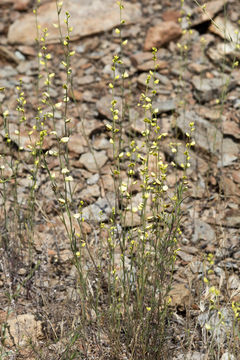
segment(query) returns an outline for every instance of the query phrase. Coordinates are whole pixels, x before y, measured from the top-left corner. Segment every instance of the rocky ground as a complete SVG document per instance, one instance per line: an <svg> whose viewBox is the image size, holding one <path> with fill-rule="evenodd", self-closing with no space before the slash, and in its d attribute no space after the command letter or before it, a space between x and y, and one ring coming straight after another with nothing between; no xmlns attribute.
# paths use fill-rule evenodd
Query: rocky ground
<svg viewBox="0 0 240 360"><path fill-rule="evenodd" d="M143 115L137 105L149 71L154 69L151 50L154 45L158 48L158 69L156 77L159 81L154 103L163 132L169 133L162 147L162 158L177 163L176 175L181 174L182 151L172 152L167 143L183 143L187 123L195 121L195 146L191 153L191 166L188 170L190 188L183 204L182 232L172 290L173 330L169 340L169 359L238 359L239 337L235 339L235 346L226 343L226 334L233 329L231 301L240 302L240 282L239 278L240 242L240 165L239 160L240 140L240 74L237 62L240 57L239 45L240 3L236 0L216 0L207 2L206 9L200 10L192 0L184 1L182 14L179 0L133 0L126 1L123 17L126 21L122 36L129 41L122 54L128 76L125 95L130 115L124 121L125 138L141 140L141 133L144 129ZM15 240L16 229L10 225L8 236L11 252L5 250L4 203L1 197L1 235L2 239L0 277L0 319L3 325L7 317L11 336L7 333L2 358L17 359L61 359L67 344L66 334L77 321L78 294L76 290L76 272L72 262L72 252L58 213L58 205L43 169L36 185L36 224L29 254L26 238L21 240L21 245ZM109 219L114 197L114 185L111 173L113 155L106 124L111 124L112 118L110 107L112 97L110 88L112 59L119 50L119 39L113 30L119 23L119 11L113 0L93 1L88 4L83 0L67 1L63 2L70 15L70 23L73 27L71 48L76 54L71 58L74 83L74 96L70 93L69 116L73 119L70 126L73 130L68 146L71 172L74 182L74 196L77 205L83 200L84 230L94 253L94 245L99 237L99 223ZM28 178L33 162L29 149L30 140L28 134L35 122L37 101L36 90L38 67L35 40L35 19L32 0L0 0L0 86L6 89L0 95L2 111L0 118L0 153L5 155L0 161L5 167L2 177L11 178L11 153L5 141L3 111L9 110L9 136L14 144L22 147L18 183L19 201L23 204L29 193L30 185ZM55 1L42 0L38 13L38 22L49 29L48 50L52 55L50 66L57 75L49 96L56 103L63 101L64 66L60 64L63 57L62 47L58 43L58 30L52 24L57 22ZM207 306L211 295L203 279L209 266L213 269L209 282L220 290L219 307L225 318L225 324L214 340L219 343L220 352L212 357L207 353L208 341L205 325L216 321ZM27 102L25 107L27 120L21 129L20 144L17 132L16 87L21 78ZM92 359L107 358L108 341L103 337L101 351L92 344ZM65 124L60 110L55 113L57 134L61 136ZM44 150L54 150L54 135L45 138ZM168 176L168 186L172 190L177 182L175 173ZM32 334L36 345L29 347L23 334ZM50 169L57 172L59 166L55 159L48 163ZM12 199L9 193L7 208L10 218L14 216L11 207ZM140 218L136 215L131 226L137 228ZM97 166L88 145L93 149L97 162ZM209 258L209 254L213 254L213 267ZM53 130L53 124L47 124L49 131ZM214 19L215 27L208 18ZM188 338L185 330L190 328ZM40 78L39 87L44 86Z"/></svg>

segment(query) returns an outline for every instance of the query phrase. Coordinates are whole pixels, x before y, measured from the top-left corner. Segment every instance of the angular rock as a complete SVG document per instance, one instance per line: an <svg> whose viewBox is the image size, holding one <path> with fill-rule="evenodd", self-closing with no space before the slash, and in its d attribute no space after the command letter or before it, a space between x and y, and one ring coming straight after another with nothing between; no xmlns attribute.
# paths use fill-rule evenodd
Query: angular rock
<svg viewBox="0 0 240 360"><path fill-rule="evenodd" d="M236 44L232 42L231 43L221 42L222 43L217 43L216 46L208 48L207 50L207 54L211 60L215 63L219 63L224 60L229 60L230 65L232 65L232 61L234 60L235 61L240 59L240 55L236 48Z"/></svg>
<svg viewBox="0 0 240 360"><path fill-rule="evenodd" d="M196 6L196 7L191 15L191 26L195 26L210 20L211 19L213 19L216 14L220 12L225 4L225 0L216 0L214 1L206 2L204 12L203 9L200 7Z"/></svg>
<svg viewBox="0 0 240 360"><path fill-rule="evenodd" d="M141 216L140 218L139 214L135 213L129 213L129 215L127 216L123 225L125 227L135 227L140 225L141 223Z"/></svg>
<svg viewBox="0 0 240 360"><path fill-rule="evenodd" d="M163 60L156 60L156 62L155 62L152 60L145 62L142 64L138 66L138 70L141 71L148 71L156 69L157 71L159 70L168 68L168 62Z"/></svg>
<svg viewBox="0 0 240 360"><path fill-rule="evenodd" d="M154 109L158 109L157 114L158 112L158 114L171 112L175 110L177 106L177 100L175 99L168 99L170 100L162 101L154 101L153 103L153 107Z"/></svg>
<svg viewBox="0 0 240 360"><path fill-rule="evenodd" d="M215 34L216 34L222 38L227 40L231 42L238 43L239 39L238 31L238 27L233 24L228 18L220 16L218 16L214 19L214 23L211 24L209 28L209 30Z"/></svg>
<svg viewBox="0 0 240 360"><path fill-rule="evenodd" d="M188 69L193 72L197 74L202 74L207 71L209 70L209 66L208 66L205 64L198 63L194 62L194 63L189 64Z"/></svg>
<svg viewBox="0 0 240 360"><path fill-rule="evenodd" d="M239 228L240 228L240 211L236 210L229 210L224 217L224 221L223 222L224 226L228 227Z"/></svg>
<svg viewBox="0 0 240 360"><path fill-rule="evenodd" d="M96 172L104 166L107 160L106 152L105 151L101 151L97 152L98 151L93 151L93 153L89 152L86 153L82 155L81 156L79 160L79 164L84 166L85 168L91 172Z"/></svg>
<svg viewBox="0 0 240 360"><path fill-rule="evenodd" d="M18 49L22 54L30 56L36 56L36 52L32 46L29 46L25 45L27 46L21 45L23 46L18 46Z"/></svg>
<svg viewBox="0 0 240 360"><path fill-rule="evenodd" d="M151 61L153 57L153 54L150 52L138 52L136 53L130 57L131 61L133 65L134 66L138 68L140 66L146 62Z"/></svg>
<svg viewBox="0 0 240 360"><path fill-rule="evenodd" d="M96 81L94 76L92 75L88 75L80 77L79 76L76 80L76 83L80 86L87 85L92 83Z"/></svg>
<svg viewBox="0 0 240 360"><path fill-rule="evenodd" d="M182 32L180 25L172 21L165 21L160 24L153 27L150 27L147 33L144 45L144 51L148 51L150 50L154 47L158 48L164 45L169 43L170 41L175 40L181 36Z"/></svg>
<svg viewBox="0 0 240 360"><path fill-rule="evenodd" d="M191 262L193 260L193 256L185 252L186 251L179 250L177 253L178 257L180 257L183 261L187 262Z"/></svg>
<svg viewBox="0 0 240 360"><path fill-rule="evenodd" d="M26 314L19 315L13 318L11 318L7 321L9 328L9 333L7 330L5 344L11 346L15 344L21 347L26 346L30 340L34 342L43 336L41 322L36 320L33 314L28 313Z"/></svg>
<svg viewBox="0 0 240 360"><path fill-rule="evenodd" d="M232 354L227 351L228 352L226 352L222 355L221 360L236 360L236 357Z"/></svg>
<svg viewBox="0 0 240 360"><path fill-rule="evenodd" d="M112 149L112 145L107 138L106 135L103 134L98 137L95 137L92 143L94 149L99 150L107 150Z"/></svg>
<svg viewBox="0 0 240 360"><path fill-rule="evenodd" d="M97 184L93 184L95 185L89 186L80 192L79 197L82 200L89 203L92 199L92 198L96 198L100 196L100 192L99 187Z"/></svg>
<svg viewBox="0 0 240 360"><path fill-rule="evenodd" d="M199 154L195 154L195 152L191 150L189 150L190 161L189 159L190 166L187 170L187 174L189 175L193 173L193 172L200 171L201 175L207 172L209 168L209 166L206 161L204 161L200 156L199 158ZM181 168L181 164L185 164L186 162L186 157L184 153L186 149L184 146L179 146L177 152L173 154L170 150L168 151L169 155L174 157L173 158L174 162Z"/></svg>
<svg viewBox="0 0 240 360"><path fill-rule="evenodd" d="M232 75L235 81L238 86L240 85L240 74L239 69L235 69L232 71ZM235 102L235 103L234 107L238 109L240 108L240 100L238 97Z"/></svg>
<svg viewBox="0 0 240 360"><path fill-rule="evenodd" d="M209 108L205 106L197 106L196 109L197 114L205 118L213 121L214 122L218 122L221 117L221 115L219 109L213 108Z"/></svg>
<svg viewBox="0 0 240 360"><path fill-rule="evenodd" d="M204 267L202 262L200 261L194 261L190 263L190 268L193 273L193 274L200 273L204 273Z"/></svg>
<svg viewBox="0 0 240 360"><path fill-rule="evenodd" d="M222 58L222 54L218 51L216 46L212 47L209 47L206 51L206 53L209 58L213 63L218 65L221 64L223 59Z"/></svg>
<svg viewBox="0 0 240 360"><path fill-rule="evenodd" d="M173 284L172 290L168 293L172 300L171 303L172 307L173 306L179 307L183 309L188 306L189 306L191 296L191 292L190 291L185 284L181 283L175 283L177 284Z"/></svg>
<svg viewBox="0 0 240 360"><path fill-rule="evenodd" d="M204 329L206 325L209 325L210 327L209 331L219 346L223 344L229 337L233 331L234 325L234 318L233 320L234 315L232 310L228 308L224 307L223 307L216 310L206 311L202 313L198 316L198 321L202 328ZM222 316L223 321L222 322L220 316Z"/></svg>
<svg viewBox="0 0 240 360"><path fill-rule="evenodd" d="M195 90L194 94L196 98L199 102L208 102L212 100L213 98L217 98L221 93L226 86L227 84L227 90L230 90L235 84L235 82L231 79L229 82L229 76L222 74L221 76L213 78L207 79L209 78L203 78L200 76L194 76L191 81Z"/></svg>
<svg viewBox="0 0 240 360"><path fill-rule="evenodd" d="M228 288L232 290L234 289L238 289L240 293L240 280L238 275L236 274L232 274L228 279Z"/></svg>
<svg viewBox="0 0 240 360"><path fill-rule="evenodd" d="M232 165L238 158L236 155L227 153L223 153L222 157L221 158L218 162L217 164L218 168L225 167Z"/></svg>
<svg viewBox="0 0 240 360"><path fill-rule="evenodd" d="M240 184L240 172L238 171L233 171L232 173L232 177L235 182L239 184Z"/></svg>
<svg viewBox="0 0 240 360"><path fill-rule="evenodd" d="M29 131L27 131L25 127L25 129L20 128L20 131L18 135L19 127L15 124L9 124L9 138L21 149L26 151L31 152L36 145L39 141L40 137L39 133L35 130L33 131L31 135L29 135ZM49 149L52 144L53 144L53 140L51 136L45 136L43 140L42 148L45 150ZM5 130L2 130L1 129L0 133L4 138Z"/></svg>
<svg viewBox="0 0 240 360"><path fill-rule="evenodd" d="M85 220L90 221L100 222L108 220L109 217L112 212L112 208L108 201L106 199L100 198L94 203L86 207L82 210L82 215Z"/></svg>
<svg viewBox="0 0 240 360"><path fill-rule="evenodd" d="M96 102L96 98L95 100L94 96L91 91L87 90L85 90L82 94L82 98L85 102L94 103Z"/></svg>
<svg viewBox="0 0 240 360"><path fill-rule="evenodd" d="M29 76L37 74L37 63L35 59L31 61L23 61L18 65L17 70L20 74L23 74ZM52 91L54 91L53 87L51 90Z"/></svg>
<svg viewBox="0 0 240 360"><path fill-rule="evenodd" d="M202 176L199 173L197 181L195 181L191 183L187 192L187 195L195 199L200 199L205 197L206 195L206 185L204 180ZM193 178L195 177L194 170L191 175L192 179ZM189 170L188 168L187 170Z"/></svg>
<svg viewBox="0 0 240 360"><path fill-rule="evenodd" d="M77 123L77 128L76 132L79 134L85 135L89 137L106 129L105 126L102 121L99 121L93 118L94 119L85 119Z"/></svg>
<svg viewBox="0 0 240 360"><path fill-rule="evenodd" d="M114 192L115 189L114 184L114 180L112 175L108 174L102 176L103 185L104 189L110 191Z"/></svg>
<svg viewBox="0 0 240 360"><path fill-rule="evenodd" d="M135 132L141 134L145 129L146 128L144 120L144 115L142 115L137 111L133 108L132 107L129 111L129 118L131 125L131 129Z"/></svg>
<svg viewBox="0 0 240 360"><path fill-rule="evenodd" d="M18 74L17 73L16 69L12 66L10 65L6 65L8 66L1 67L0 72L0 78L5 78L14 77ZM1 51L0 53L1 55Z"/></svg>
<svg viewBox="0 0 240 360"><path fill-rule="evenodd" d="M181 16L181 11L170 9L165 11L162 14L162 19L165 21L172 21L177 22L178 20Z"/></svg>
<svg viewBox="0 0 240 360"><path fill-rule="evenodd" d="M111 109L112 106L111 103L113 99L112 95L107 95L103 97L101 97L101 99L97 101L96 106L99 113L107 118L107 119L112 120L113 116L113 115L110 109ZM122 102L121 98L117 97L114 97L114 98L117 102L115 109L119 111L119 114L121 114L122 110Z"/></svg>
<svg viewBox="0 0 240 360"><path fill-rule="evenodd" d="M31 4L31 0L15 0L14 3L13 9L15 10L22 11L28 10L28 9Z"/></svg>
<svg viewBox="0 0 240 360"><path fill-rule="evenodd" d="M70 138L68 143L68 147L69 151L74 153L76 154L80 154L84 153L85 149L85 148L87 145L87 143L85 139L82 135L78 134L73 134Z"/></svg>
<svg viewBox="0 0 240 360"><path fill-rule="evenodd" d="M234 197L236 201L239 201L240 199L240 189L239 185L233 182L231 178L230 178L225 175L223 175L221 179L221 188L223 189L225 196L230 197Z"/></svg>
<svg viewBox="0 0 240 360"><path fill-rule="evenodd" d="M0 54L1 58L3 58L9 61L14 63L19 64L20 61L16 55L5 46L0 46Z"/></svg>
<svg viewBox="0 0 240 360"><path fill-rule="evenodd" d="M148 84L149 88L156 90L156 93L169 95L170 94L170 90L172 90L172 85L170 81L167 77L162 75L158 73L155 73L155 80L159 80L159 84L154 84L154 81L152 76ZM142 72L137 79L137 81L141 87L146 87L146 81L149 75L150 74L146 72Z"/></svg>
<svg viewBox="0 0 240 360"><path fill-rule="evenodd" d="M232 136L237 139L240 139L240 129L239 124L233 121L224 121L223 124L223 133L224 135L228 135Z"/></svg>
<svg viewBox="0 0 240 360"><path fill-rule="evenodd" d="M195 351L193 352L189 352L186 354L179 354L176 358L175 356L173 360L204 360L206 357L206 355L202 353Z"/></svg>
<svg viewBox="0 0 240 360"><path fill-rule="evenodd" d="M131 60L133 65L140 71L145 71L154 70L157 65L157 70L163 69L168 67L168 65L167 61L161 60L156 59L156 63L152 60L153 56L151 52L139 52L131 56Z"/></svg>
<svg viewBox="0 0 240 360"><path fill-rule="evenodd" d="M233 140L229 138L225 138L224 140L223 138L222 152L222 156L220 156L220 158L217 164L218 167L227 166L231 165L234 162L239 159L240 148L239 148L238 144L233 141Z"/></svg>
<svg viewBox="0 0 240 360"><path fill-rule="evenodd" d="M194 233L191 240L194 244L202 240L206 241L209 243L211 243L215 241L216 237L215 231L213 229L210 225L199 219L196 219L194 222Z"/></svg>
<svg viewBox="0 0 240 360"><path fill-rule="evenodd" d="M63 38L66 34L66 26L64 22L66 10L70 15L70 25L73 29L71 36L72 40L110 30L111 29L119 24L119 6L111 0L104 0L104 7L101 0L92 0L91 2L87 2L84 0L64 0L60 16L61 27L63 32ZM36 32L35 15L31 13L19 17L10 27L8 34L8 41L12 44L35 44ZM54 0L40 6L38 10L38 22L42 29L48 28L49 35L47 39L47 43L54 43L59 42L59 29L53 26L58 23L57 17L56 4ZM134 4L126 3L124 6L124 18L127 23L132 23L138 21L141 16L140 4Z"/></svg>
<svg viewBox="0 0 240 360"><path fill-rule="evenodd" d="M71 261L73 257L73 252L69 249L64 249L62 250L61 250L59 259L61 263L66 263Z"/></svg>
<svg viewBox="0 0 240 360"><path fill-rule="evenodd" d="M91 177L87 179L87 184L90 185L94 185L99 181L100 177L98 173L95 174L91 176Z"/></svg>
<svg viewBox="0 0 240 360"><path fill-rule="evenodd" d="M198 116L195 112L191 110L184 113L182 112L178 118L176 124L179 129L184 133L189 132L189 123L194 121L195 125L195 129L194 136L197 147L198 145L202 149L217 155L221 154L222 144L223 137L221 132L211 123L204 119Z"/></svg>

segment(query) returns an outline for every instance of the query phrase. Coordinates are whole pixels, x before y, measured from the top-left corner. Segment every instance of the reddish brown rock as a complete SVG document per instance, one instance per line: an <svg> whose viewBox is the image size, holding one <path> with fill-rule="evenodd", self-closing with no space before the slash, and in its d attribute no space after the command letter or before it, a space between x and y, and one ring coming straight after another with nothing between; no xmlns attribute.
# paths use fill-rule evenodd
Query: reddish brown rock
<svg viewBox="0 0 240 360"><path fill-rule="evenodd" d="M201 64L197 63L193 63L189 64L189 67L188 67L191 72L193 72L197 74L201 74L206 71L208 70L208 66L206 65Z"/></svg>
<svg viewBox="0 0 240 360"><path fill-rule="evenodd" d="M14 53L14 52L9 49L5 46L2 46L1 44L0 49L0 56L1 60L4 59L10 62L12 62L18 64L19 64L20 61L19 60Z"/></svg>
<svg viewBox="0 0 240 360"><path fill-rule="evenodd" d="M151 52L137 52L137 53L131 56L131 61L132 63L138 70L143 71L148 71L154 69L156 65L159 70L168 67L168 63L166 61L157 59L155 63L153 60L153 56Z"/></svg>
<svg viewBox="0 0 240 360"><path fill-rule="evenodd" d="M15 10L24 11L28 10L29 7L31 3L31 0L16 0L14 3L13 9Z"/></svg>
<svg viewBox="0 0 240 360"><path fill-rule="evenodd" d="M144 51L148 51L152 49L152 47L156 47L158 48L180 37L182 33L181 27L176 23L172 21L167 21L160 24L150 28L147 33L146 40L145 38Z"/></svg>
<svg viewBox="0 0 240 360"><path fill-rule="evenodd" d="M34 342L35 341L40 338L42 338L41 322L36 320L33 314L27 313L28 314L23 314L15 317L11 317L8 321L9 332L6 333L5 345L11 345L16 344L21 347L26 346L30 340ZM12 335L10 337L9 333Z"/></svg>
<svg viewBox="0 0 240 360"><path fill-rule="evenodd" d="M87 188L83 189L79 195L79 198L85 202L89 203L92 202L93 202L94 198L98 198L100 195L99 185L95 184L94 185L86 187Z"/></svg>
<svg viewBox="0 0 240 360"><path fill-rule="evenodd" d="M79 101L81 101L83 98L83 93L77 89L72 89L74 90L70 90L68 93L69 97L74 100Z"/></svg>
<svg viewBox="0 0 240 360"><path fill-rule="evenodd" d="M181 17L181 13L180 11L171 9L172 10L169 10L165 11L162 15L162 19L165 21L172 21L177 22L179 17Z"/></svg>
<svg viewBox="0 0 240 360"><path fill-rule="evenodd" d="M105 130L105 126L103 123L103 122L97 120L93 118L94 119L85 119L82 121L77 123L77 134L83 134L84 138L85 136L89 137L93 135L94 134L99 133L104 130Z"/></svg>
<svg viewBox="0 0 240 360"><path fill-rule="evenodd" d="M109 119L112 120L113 114L112 116L111 107L111 102L113 98L111 94L109 94L105 96L100 98L97 102L96 105L98 112L103 116L104 116ZM115 109L117 109L121 115L122 109L122 102L120 97L115 97L115 99L117 102Z"/></svg>
<svg viewBox="0 0 240 360"><path fill-rule="evenodd" d="M111 191L115 191L114 182L113 176L109 174L106 174L102 176L102 180L103 184L105 190Z"/></svg>
<svg viewBox="0 0 240 360"><path fill-rule="evenodd" d="M234 200L238 200L239 203L240 199L240 191L239 186L232 181L229 177L225 176L223 176L221 180L221 186L224 192L225 196L234 198Z"/></svg>
<svg viewBox="0 0 240 360"><path fill-rule="evenodd" d="M75 134L70 137L68 144L69 151L73 152L77 154L81 154L84 153L84 148L87 144L86 140L85 139L82 135L78 134Z"/></svg>
<svg viewBox="0 0 240 360"><path fill-rule="evenodd" d="M232 172L232 177L235 182L240 184L240 171L238 170L236 170Z"/></svg>
<svg viewBox="0 0 240 360"><path fill-rule="evenodd" d="M67 10L71 16L70 23L73 28L71 35L73 40L86 36L109 30L119 24L119 7L111 0L104 0L104 7L101 0L94 0L90 2L86 2L85 0L67 0L63 2L62 10L60 14L60 22L62 27L63 35L64 37L66 34L66 27L64 23L65 15ZM19 18L9 27L8 38L9 43L28 44L35 44L36 33L35 16L33 13L28 13ZM49 34L47 41L49 43L54 43L59 42L59 29L52 24L58 24L58 21L55 1L51 1L40 6L38 10L38 21L41 29L48 28ZM128 23L138 21L141 15L140 5L128 3L124 5L124 18Z"/></svg>
<svg viewBox="0 0 240 360"><path fill-rule="evenodd" d="M36 52L34 48L30 46L25 45L27 46L22 45L24 46L18 46L18 50L23 54L29 56L36 56Z"/></svg>
<svg viewBox="0 0 240 360"><path fill-rule="evenodd" d="M153 56L151 52L138 52L131 56L132 65L133 64L136 68L137 67L147 61L148 61L152 60Z"/></svg>
<svg viewBox="0 0 240 360"><path fill-rule="evenodd" d="M236 139L240 139L240 129L239 124L233 121L224 121L223 124L223 134L226 135L230 135L236 138Z"/></svg>
<svg viewBox="0 0 240 360"><path fill-rule="evenodd" d="M231 227L235 227L240 228L240 214L239 210L235 210L231 209L226 213L224 218L224 222L223 222L225 226Z"/></svg>
<svg viewBox="0 0 240 360"><path fill-rule="evenodd" d="M157 60L156 63L152 60L148 61L139 66L138 65L138 70L142 71L146 71L153 70L156 68L157 70L166 69L168 67L168 63L165 61L161 61Z"/></svg>
<svg viewBox="0 0 240 360"><path fill-rule="evenodd" d="M174 283L169 295L172 301L171 302L171 306L177 307L184 308L190 304L191 294L189 289L188 288L187 284L181 283Z"/></svg>
<svg viewBox="0 0 240 360"><path fill-rule="evenodd" d="M160 70L168 67L168 65L167 61L157 59L155 63L153 60L153 56L151 52L137 52L137 53L131 56L131 60L132 64L139 70L142 71L146 71L153 70L157 65L157 69Z"/></svg>

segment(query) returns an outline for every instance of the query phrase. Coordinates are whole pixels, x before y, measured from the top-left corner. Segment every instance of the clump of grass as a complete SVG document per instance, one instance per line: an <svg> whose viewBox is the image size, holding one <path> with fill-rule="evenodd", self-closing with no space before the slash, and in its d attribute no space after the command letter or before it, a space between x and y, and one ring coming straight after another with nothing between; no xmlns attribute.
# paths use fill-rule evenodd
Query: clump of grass
<svg viewBox="0 0 240 360"><path fill-rule="evenodd" d="M24 85L21 80L17 88L17 110L18 114L15 147L12 144L8 111L3 111L4 119L5 139L10 159L11 177L5 177L2 166L1 178L4 207L5 249L11 250L10 226L14 225L15 229L14 236L18 234L19 252L23 243L23 236L27 241L30 253L34 243L34 230L38 188L37 184L40 173L48 175L57 204L59 214L69 240L78 277L77 286L80 299L80 310L79 327L74 332L71 345L81 336L87 340L90 325L98 330L96 339L100 347L102 332L107 335L112 355L116 358L124 349L131 359L151 359L161 356L167 331L169 311L168 307L171 302L169 295L178 247L178 238L181 233L181 204L188 184L186 171L189 166L189 149L194 144L191 139L194 123L190 124L190 133L186 135L185 164L182 164L183 173L174 191L170 192L167 183L169 165L160 157L161 142L168 134L162 133L156 110L151 103L156 95L156 89L149 86L151 80L157 88L158 82L155 76L157 64L154 71L150 71L146 81L146 89L141 95L138 106L144 110L145 129L142 133L139 147L135 138L125 144L123 123L130 120L127 115L124 90L128 75L123 64L123 47L127 45L127 40L122 38L122 27L125 22L122 18L123 3L119 0L120 24L116 31L120 39L120 52L114 56L112 65L113 81L109 84L112 94L111 110L113 115L112 122L107 125L113 150L112 174L115 188L115 203L109 223L102 222L99 229L108 235L100 240L94 257L82 227L84 220L82 213L83 203L74 198L68 148L68 143L72 130L68 127L72 120L68 115L69 95L73 81L70 59L75 54L70 48L70 34L72 29L69 24L70 14L66 13L65 21L68 34L64 37L59 26L61 43L63 47L64 59L61 64L65 69L66 78L63 87L62 102L55 103L50 95L55 75L50 69L51 55L46 44L48 30L43 28L43 34L37 38L39 71L37 90L40 97L40 103L37 107L35 121L28 133L30 143L28 149L31 155L30 182L28 198L20 202L18 181L22 157L21 134L27 118L25 107L27 103L24 93ZM7 214L7 195L13 181L13 198L12 209L14 216L11 223ZM59 133L56 126L55 111L61 109L64 122L63 132ZM55 150L45 151L43 145L48 136L55 137ZM58 158L58 174L53 173L48 164L51 156ZM121 89L121 112L114 92L117 87ZM140 190L137 203L132 189L136 184ZM157 49L153 48L153 59L156 65ZM126 176L122 177L123 164L127 165ZM57 3L58 18L61 12L61 4ZM36 26L40 35L36 11ZM39 84L39 80L45 84L42 90ZM174 171L175 164L172 163L170 171ZM149 167L150 161L154 162L154 166ZM103 262L103 253L107 254ZM69 346L65 350L67 357ZM11 300L16 296L12 293ZM49 129L49 122L53 130Z"/></svg>
<svg viewBox="0 0 240 360"><path fill-rule="evenodd" d="M119 36L120 46L112 61L112 80L109 84L112 100L110 106L113 118L106 126L112 146L113 160L111 166L111 171L114 182L115 199L109 219L100 222L95 230L98 234L94 250L84 228L85 221L83 214L84 203L75 197L74 188L74 177L71 171L68 143L74 131L69 108L70 94L76 106L73 89L74 79L72 75L71 59L74 55L70 45L71 36L70 13L65 13L66 35L62 33L59 17L62 10L62 4L56 1L60 41L63 51L63 59L61 65L65 70L65 79L62 85L62 100L56 103L50 94L56 74L51 70L51 56L47 43L48 30L44 28L41 35L37 19L37 7L34 11L36 16L38 59L39 72L37 82L37 93L40 100L36 108L35 119L31 122L31 129L27 124L27 103L22 80L17 87L17 115L14 142L9 111L3 107L4 130L5 134L5 152L1 155L3 163L7 164L9 171L5 171L7 166L1 165L1 191L3 207L3 229L2 244L8 260L14 257L15 261L9 262L8 268L13 279L19 268L16 258L23 254L26 245L28 249L28 262L31 278L40 266L40 262L32 267L39 185L39 179L43 174L51 184L53 197L72 252L72 261L76 270L76 286L79 299L79 308L75 328L67 334L68 340L62 355L63 359L78 358L78 352L74 350L80 338L84 355L88 357L89 337L98 348L100 354L104 357L103 337L106 341L112 358L120 359L123 353L129 359L147 359L166 358L168 349L166 339L169 334L171 291L175 263L182 231L182 205L188 186L187 170L190 166L190 150L194 143L194 122L189 123L189 131L185 135L184 161L181 165L181 173L173 190L168 183L168 175L176 170L176 163L166 163L161 152L162 144L167 138L169 134L162 132L158 112L152 104L157 95L157 48L152 48L152 57L156 68L148 73L145 89L140 96L138 107L143 113L145 128L139 137L130 134L126 137L125 125L131 122L129 116L125 93L126 83L129 77L124 65L124 51L128 41L122 37L122 28L125 22L122 17L124 8L122 1L118 1L120 17L119 25L114 32ZM25 127L28 131L29 171L28 177L29 183L27 196L21 196L19 181L25 160L21 136ZM15 287L13 283L9 285L9 311L11 311L28 279ZM207 288L212 309L218 310L219 305L218 301L219 291L213 286ZM233 301L232 306L235 321L234 331L238 332L239 304ZM183 70L187 59L188 45L179 45L183 61ZM56 112L60 110L64 126L60 132L57 125ZM82 132L93 156L95 156L82 121ZM46 150L44 143L51 137L55 141L51 150ZM172 153L177 152L178 144L170 141L169 145ZM214 337L209 338L206 332L207 340L211 341L210 353L215 351ZM49 166L52 158L57 159L56 172ZM187 105L184 100L180 105L185 109ZM210 325L206 323L205 330L210 331ZM6 325L2 330L5 337ZM210 256L207 261L212 265ZM204 282L209 284L206 276ZM54 337L58 340L56 331Z"/></svg>
<svg viewBox="0 0 240 360"><path fill-rule="evenodd" d="M157 87L158 81L155 76L156 66L154 71L150 71L146 81L146 88L140 99L138 106L144 109L145 129L142 133L142 142L140 148L134 139L124 147L123 140L123 129L121 125L125 119L125 112L120 113L114 91L118 81L121 81L122 94L124 94L124 81L127 76L120 53L113 58L113 81L110 85L113 97L111 110L113 115L113 123L106 126L112 135L110 140L113 145L114 161L113 173L115 181L115 188L118 193L118 210L114 209L109 239L109 277L111 293L109 308L110 314L108 329L113 331L112 341L116 340L116 334L119 343L124 334L132 358L152 358L161 354L167 327L168 306L171 301L169 295L177 250L177 237L181 232L180 227L181 205L187 186L186 170L189 166L189 149L194 144L191 140L191 135L187 133L187 140L185 155L186 161L182 164L183 176L179 180L175 192L170 194L167 183L168 164L164 162L160 154L161 142L168 135L161 132L157 115L158 110L153 108L152 103L157 91L149 87L150 81ZM141 193L140 201L136 206L131 188L139 182ZM120 175L120 169L123 162L127 165L127 177L124 182ZM115 30L120 36L121 45L125 45L125 40L121 36L121 26ZM134 226L135 215L139 216L139 226ZM156 58L157 49L153 48L153 60L156 65ZM149 164L150 160L154 162L154 169L150 169ZM120 253L121 264L118 257L115 261L115 254ZM190 124L191 133L194 129L194 123ZM125 109L123 100L120 108ZM120 25L125 22L120 18ZM117 271L120 265L120 276ZM120 11L123 7L120 1ZM176 164L172 163L173 170Z"/></svg>

